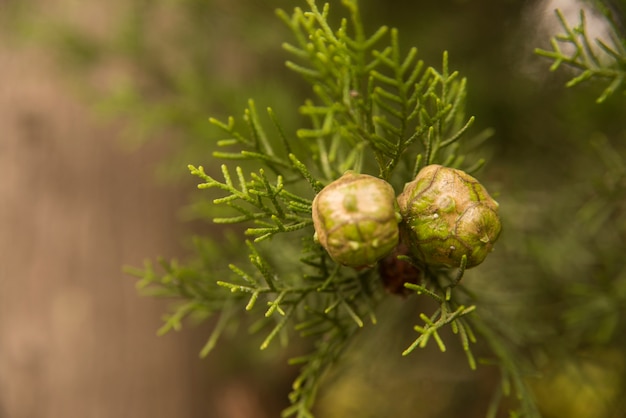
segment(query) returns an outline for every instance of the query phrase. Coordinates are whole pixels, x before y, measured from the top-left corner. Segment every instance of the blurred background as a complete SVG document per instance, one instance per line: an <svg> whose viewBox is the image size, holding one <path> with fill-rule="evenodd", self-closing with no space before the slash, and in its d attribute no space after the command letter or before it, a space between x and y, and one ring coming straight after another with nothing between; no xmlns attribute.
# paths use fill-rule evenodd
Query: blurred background
<svg viewBox="0 0 626 418"><path fill-rule="evenodd" d="M255 418L279 416L295 372L286 366L287 352L258 352L245 334L223 343L205 360L198 359L210 323L160 337L155 336L168 302L141 297L122 268L158 256L186 258L191 234L211 234L211 225L195 219L187 207L199 198L186 164L208 165L216 137L207 117L239 116L251 96L259 108L272 105L288 132L300 126L296 108L308 94L307 86L283 67L286 55L279 46L292 36L273 13L276 8L306 7L305 1L203 0L119 0L86 2L74 0L0 0L0 357L0 418L165 417ZM439 67L443 50L449 51L451 67L469 79L468 113L476 116L479 129L493 128L494 135L482 149L489 162L479 176L501 203L506 228L497 253L467 279L473 289L493 295L493 309L515 326L510 335L518 336L520 350L530 355L548 377L536 385L536 395L545 417L626 417L624 400L626 275L621 259L624 249L624 185L615 182L601 156L625 156L624 98L619 93L600 106L594 102L605 86L592 82L567 90L563 84L575 74L565 69L550 74L549 61L532 54L535 47L549 48L549 37L562 31L553 11L558 6L575 25L580 8L589 6L576 0L472 0L412 1L361 1L365 23L371 31L383 24L398 27L403 47L417 46L425 64ZM484 416L498 374L490 368L469 371L462 353L425 350L407 359L399 356L404 346L397 336L412 332L405 319L416 309L394 298L381 309L396 322L367 330L354 345L360 347L329 378L329 388L320 395L319 417L421 417ZM602 36L607 30L598 16L588 12L591 33ZM344 14L338 1L332 2L336 15Z"/></svg>

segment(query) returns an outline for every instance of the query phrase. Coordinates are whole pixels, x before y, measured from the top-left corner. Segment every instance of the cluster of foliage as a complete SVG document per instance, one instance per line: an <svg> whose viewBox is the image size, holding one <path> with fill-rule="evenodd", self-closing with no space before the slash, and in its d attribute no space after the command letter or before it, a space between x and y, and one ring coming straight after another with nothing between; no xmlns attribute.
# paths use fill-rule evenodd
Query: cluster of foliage
<svg viewBox="0 0 626 418"><path fill-rule="evenodd" d="M557 259L568 260L569 266L560 270L562 276L574 283L567 290L563 299L567 307L562 315L564 328L572 346L584 346L608 343L616 338L618 324L622 319L621 309L616 308L624 302L624 271L615 257L619 254L610 249L623 248L626 236L624 202L626 195L626 162L623 157L623 145L598 130L583 150L593 157L588 168L588 176L579 186L561 191L562 197L558 200L570 208L555 208L555 214L569 213L566 221L546 220L551 224L556 236L562 234L558 241L567 245L559 244L560 249L543 254L535 253L535 257L555 257L548 263L558 267ZM579 72L566 85L571 88L588 79L608 80L609 84L597 99L597 104L606 101L615 93L626 91L623 83L626 77L626 41L620 19L623 14L618 13L611 2L598 1L594 3L598 10L604 17L610 40L590 39L586 28L585 11L581 10L579 23L573 27L557 9L556 14L565 33L554 36L551 40L553 51L537 49L536 53L554 61L551 70L556 70L563 63ZM560 43L570 45L569 52L563 52ZM555 246L557 238L543 244ZM572 274L580 279L571 280ZM597 54L601 51L605 54L601 57ZM577 255L565 257L565 253ZM563 283L557 280L550 280L554 283Z"/></svg>
<svg viewBox="0 0 626 418"><path fill-rule="evenodd" d="M73 74L95 74L92 92L103 109L128 118L131 140L147 139L163 132L183 141L183 155L168 155L168 168L176 170L192 161L191 171L201 182L200 201L194 207L197 216L220 225L219 236L194 238L195 252L190 261L162 260L132 271L144 293L177 300L158 334L180 329L185 321L207 321L215 326L200 354L206 357L225 334L253 357L255 341L265 350L285 349L295 357L289 362L300 369L285 416L311 416L319 406L318 388L336 360L358 358L364 338L377 332L387 343L401 333L393 322L416 332L396 351L385 352L385 357L415 364L416 348L431 346L446 352L446 362L456 354L466 357L477 381L488 364L500 369L500 382L487 379L491 401L475 400L482 415L538 416L609 417L626 408L620 396L624 389L626 274L621 258L626 244L626 168L621 95L626 89L626 38L624 31L625 0L594 0L575 23L558 14L562 34L552 37L551 46L535 52L553 62L552 69L567 73L580 94L559 102L559 93L526 98L514 73L493 71L483 53L485 43L494 44L495 19L479 30L470 18L473 37L453 54L457 63L466 49L482 74L472 74L472 109L484 119L485 108L499 107L490 121L504 137L506 150L490 160L489 169L505 174L505 193L497 197L503 213L504 234L489 262L471 271L432 269L417 283L406 284L402 291L411 295L401 302L412 315L389 318L389 296L376 269L356 270L337 265L312 238L311 203L317 192L349 169L383 178L398 192L425 165L436 163L474 173L494 151L484 141L490 130L470 136L475 118L465 116L466 80L450 68L447 52L438 64L429 66L417 58L417 49L401 49L398 30L385 27L366 32L360 13L383 11L382 5L343 0L348 19L338 20L334 9L308 1L308 9L278 14L295 41L283 46L292 59L286 65L304 80L309 98L298 108L301 91L283 73L283 58L274 48L283 32L265 29L276 21L260 3L183 0L172 2L128 1L107 38L73 25L36 21L18 28L32 1L8 1L1 22L45 42ZM404 39L418 34L430 40L419 53L422 58L456 31L415 24L406 2L393 19L411 15L411 22L401 30ZM586 19L596 12L608 24L607 39L591 39ZM385 377L415 369L377 357L377 369L387 366ZM240 112L242 92L256 99L248 102L242 119L220 116ZM589 85L601 106L585 107L585 85ZM103 84L99 73L103 67L124 78ZM419 4L420 19L427 22L434 6ZM563 122L556 127L544 114L561 111ZM246 325L253 335L233 334ZM275 0L273 6L291 7L291 2ZM481 77L488 80L489 88L480 91ZM226 19L233 6L240 18ZM343 413L335 401L336 416L359 415ZM384 396L386 412L395 400ZM206 113L221 115L206 124ZM272 109L256 108L271 99ZM501 3L484 1L483 8ZM508 49L511 37L500 41Z"/></svg>
<svg viewBox="0 0 626 418"><path fill-rule="evenodd" d="M609 24L609 40L601 39L591 39L588 34L585 10L581 8L579 21L574 27L569 23L560 10L555 11L564 32L551 38L552 50L536 49L536 53L551 59L554 61L549 70L555 71L563 64L580 71L566 83L569 88L591 79L608 80L609 84L597 99L597 103L601 103L614 93L626 91L624 84L626 80L626 40L619 36L620 28L619 16L610 6L610 2L604 2L597 1L596 6Z"/></svg>
<svg viewBox="0 0 626 418"><path fill-rule="evenodd" d="M343 0L350 16L333 29L329 23L329 4L320 9L313 0L308 0L309 12L296 8L292 16L280 10L278 15L294 33L296 42L283 47L295 59L286 65L311 84L313 96L300 107L300 113L308 118L310 126L291 133L285 131L276 112L269 108L265 119L250 100L241 124L234 118L210 121L225 133L213 158L225 160L220 173L207 172L202 166L189 166L191 173L201 179L200 189L217 189L221 192L204 211L218 224L244 224L246 257L237 245L228 253L209 239L198 240L198 252L203 264L192 266L162 261L160 274L151 264L132 272L141 278L139 286L157 295L180 298L184 301L167 318L163 331L179 328L184 317L220 317L202 353L208 354L227 325L240 320L242 310L258 318L250 328L256 332L266 332L260 348L265 349L277 339L286 344L295 334L312 342L313 352L289 360L301 368L290 396L291 406L284 411L284 416L310 417L321 377L344 352L352 337L369 323L377 324L376 307L387 296L376 269L357 270L336 264L313 239L311 212L312 198L326 185L349 169L379 176L399 188L414 177L423 165L436 163L473 172L484 164L482 158L470 162L460 140L475 120L464 115L466 80L450 69L446 52L439 70L418 60L415 47L403 54L397 30L384 27L367 36L362 24L356 0ZM457 335L472 369L478 367L471 345L481 336L491 349L492 361L502 369L502 383L489 410L496 414L502 394L521 400L514 409L525 416L538 416L524 378L525 369L517 357L489 326L476 305L477 298L458 284L465 271L461 269L428 269L420 282L406 285L414 294L431 299L437 307L433 312L419 314L414 328L418 335L402 354L407 355L431 342L446 352L442 329L449 328ZM479 135L464 142L481 139Z"/></svg>

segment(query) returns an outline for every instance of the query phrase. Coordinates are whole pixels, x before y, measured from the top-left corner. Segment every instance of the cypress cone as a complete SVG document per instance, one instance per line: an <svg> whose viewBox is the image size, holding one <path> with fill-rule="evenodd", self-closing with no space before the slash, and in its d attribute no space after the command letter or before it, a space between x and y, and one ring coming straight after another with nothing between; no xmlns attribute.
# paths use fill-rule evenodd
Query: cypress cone
<svg viewBox="0 0 626 418"><path fill-rule="evenodd" d="M460 170L437 165L430 165L423 168L412 182L406 184L404 190L398 197L398 202L404 222L402 226L406 231L407 243L413 256L426 265L449 267L459 267L463 256L467 257L466 268L473 267L483 262L492 249L501 232L501 224L498 212L498 204L475 178Z"/></svg>
<svg viewBox="0 0 626 418"><path fill-rule="evenodd" d="M393 188L384 180L368 175L348 171L344 175L327 186L315 197L312 208L316 239L328 252L331 257L340 264L357 268L369 267L388 254L399 244L399 225L400 218Z"/></svg>

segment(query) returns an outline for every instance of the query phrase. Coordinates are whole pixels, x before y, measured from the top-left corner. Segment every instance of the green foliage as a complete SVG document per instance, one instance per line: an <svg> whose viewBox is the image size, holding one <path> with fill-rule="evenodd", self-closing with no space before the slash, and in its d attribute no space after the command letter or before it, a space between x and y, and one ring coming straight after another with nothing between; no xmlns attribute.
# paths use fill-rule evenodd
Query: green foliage
<svg viewBox="0 0 626 418"><path fill-rule="evenodd" d="M261 168L258 173L251 173L251 178L248 182L244 177L241 167L236 167L239 188L234 184L227 166L222 164L223 183L215 180L206 174L203 168L190 166L191 172L206 181L199 188L208 188L215 187L228 192L228 196L214 200L214 204L224 204L240 213L240 215L212 219L215 223L228 224L252 221L260 226L246 229L246 235L256 236L255 243L268 238L278 233L292 232L313 224L310 215L311 201L286 190L282 176L278 174L275 185L270 184L268 177ZM239 201L253 208L252 210L237 203ZM254 208L258 212L253 212Z"/></svg>
<svg viewBox="0 0 626 418"><path fill-rule="evenodd" d="M578 147L580 153L591 156L585 169L579 170L584 176L579 180L579 187L566 189L559 193L559 201L566 207L556 207L553 213L561 219L548 219L546 227L554 233L549 237L541 237L545 242L532 244L531 256L552 268L550 272L536 272L538 278L555 286L562 286L564 290L552 288L546 292L563 292L558 298L559 311L547 314L558 318L559 334L546 339L568 350L579 350L591 347L609 347L620 342L619 324L625 320L621 307L625 302L625 272L618 260L621 256L614 250L626 246L626 214L623 203L626 198L626 166L622 156L624 151L621 138L612 141L604 134L595 132L589 142L591 146ZM601 103L617 92L626 92L624 85L626 74L626 46L618 4L604 1L595 1L594 5L609 30L610 42L600 39L590 40L586 28L585 11L581 10L579 24L573 27L568 23L560 11L555 11L566 34L552 38L553 51L535 50L538 54L555 60L551 68L555 70L562 63L583 71L567 83L570 87L589 79L605 79L610 82L596 102ZM572 52L566 55L559 47L560 43L569 45Z"/></svg>
<svg viewBox="0 0 626 418"><path fill-rule="evenodd" d="M348 347L352 336L367 324L377 324L376 307L386 295L376 269L356 270L337 265L313 239L311 205L313 196L348 169L375 174L399 187L411 180L423 165L437 163L473 171L481 166L484 160L466 161L460 140L475 120L464 116L467 81L449 68L448 53L444 53L440 71L419 61L415 47L402 53L397 30L382 27L369 37L365 33L356 1L342 1L350 14L334 30L329 23L329 4L319 9L313 0L308 0L309 12L296 8L292 16L281 10L278 15L294 33L296 43L283 45L293 58L286 66L302 76L312 87L313 97L300 106L300 113L309 119L310 127L300 128L293 134L284 129L275 111L268 107L266 120L258 113L254 101L250 101L241 125L234 119L209 121L227 135L216 143L222 150L213 153L213 158L227 161L221 165L221 180L201 167L189 166L191 173L202 180L199 188L221 190L206 213L218 224L246 224L244 234L254 239L246 242L248 264L242 263L243 248L224 258L214 246L199 248L199 256L211 259L202 266L183 268L174 263L162 263L165 275L156 275L151 267L133 272L142 278L141 285L156 288L158 294L182 298L183 304L167 318L164 330L179 328L182 318L202 311L203 316L220 315L220 319L202 354L208 354L228 321L238 321L237 310L258 317L251 330L266 333L260 348L267 349L277 338L286 344L295 334L312 343L312 352L289 361L301 367L283 416L311 417L321 377ZM439 306L432 314L420 313L416 339L402 354L407 355L433 341L441 351L447 351L441 331L447 327L457 334L471 369L477 365L471 346L481 334L491 347L504 347L498 335L473 329L481 322L477 300L459 284L465 269L466 258L458 269L428 269L419 284L406 286L418 296L426 296ZM520 364L505 348L491 350L504 375L515 377L514 391L503 392L523 398L522 411L529 418L537 415L526 389ZM214 260L221 260L222 266L213 265Z"/></svg>
<svg viewBox="0 0 626 418"><path fill-rule="evenodd" d="M595 39L589 39L585 14L584 10L580 10L580 22L575 26L570 25L559 9L555 12L565 33L551 37L552 51L540 49L536 49L535 52L554 61L549 70L556 71L563 63L580 71L577 75L567 82L567 87L571 87L591 79L608 80L609 84L597 99L597 103L602 103L610 96L616 92L625 92L624 83L626 79L626 42L617 36L617 31L612 21L607 19L607 23L612 23L611 30L611 40Z"/></svg>
<svg viewBox="0 0 626 418"><path fill-rule="evenodd" d="M155 297L176 299L181 302L174 306L172 312L163 316L164 324L157 333L161 336L171 330L180 330L184 319L191 319L195 322L207 319L218 314L219 319L205 346L201 351L201 356L205 356L214 348L217 341L229 322L234 319L235 309L235 302L243 295L229 295L228 290L221 288L214 278L229 274L227 260L234 258L239 250L238 242L231 236L226 238L219 244L212 240L194 238L194 246L198 255L194 262L183 265L174 260L170 261L162 259L158 260L158 271L151 262L146 262L143 268L127 268L128 273L142 278L137 283L137 288L146 294Z"/></svg>
<svg viewBox="0 0 626 418"><path fill-rule="evenodd" d="M626 243L626 211L624 205L626 194L626 163L621 154L604 136L598 135L591 143L602 172L600 176L592 179L581 198L583 202L572 220L572 226L581 230L576 239L577 243L595 255L588 267L589 274L582 280L576 280L572 287L568 289L567 307L563 313L563 319L574 346L589 345L605 345L619 339L618 328L620 323L626 319L622 307L626 302L626 271L619 260L620 256L610 249L615 248L623 248Z"/></svg>
<svg viewBox="0 0 626 418"><path fill-rule="evenodd" d="M468 306L458 305L458 302L450 302L452 287L447 287L445 293L445 297L421 285L408 283L404 286L414 291L419 295L425 294L429 296L439 303L439 308L429 317L424 314L420 314L420 318L424 323L423 327L417 325L413 328L421 335L401 354L408 355L417 347L424 348L429 341L430 337L434 338L441 352L446 352L446 347L438 332L442 328L447 325L451 325L453 333L458 334L461 340L462 346L467 356L469 364L472 369L476 369L476 362L470 347L470 343L476 343L476 338L474 333L465 318L461 318L477 309L475 305ZM459 273L459 277L455 281L461 278Z"/></svg>
<svg viewBox="0 0 626 418"><path fill-rule="evenodd" d="M423 416L564 416L580 418L615 417L623 411L626 285L623 251L626 246L626 195L623 103L618 100L625 88L624 0L588 0L589 9L573 24L557 13L562 33L551 39L552 47L536 52L571 77L570 86L595 83L604 87L598 99L602 106L589 105L584 95L560 96L512 66L526 49L530 30L510 30L524 13L519 2L488 0L455 3L455 14L437 2L406 2L394 9L382 2L369 2L359 9L355 1L343 1L348 18L339 21L336 10L308 1L309 8L277 13L286 26L278 26L270 8L292 6L289 0L271 2L195 0L159 1L131 0L104 4L108 25L89 27L79 11L60 8L43 20L35 13L37 0L9 1L0 16L2 34L13 29L39 41L63 63L63 74L104 111L124 119L129 129L125 137L136 144L162 135L174 140L176 153L167 155L168 168L184 172L186 164L201 183L195 215L216 223L215 236L194 239L194 256L185 262L160 260L129 271L139 278L138 286L144 294L176 300L159 331L160 335L203 320L214 326L200 354L206 357L224 337L249 359L264 350L288 350L291 365L301 368L284 414L304 417L330 409L338 416L378 415L413 416L416 406L428 408L438 397L450 406L443 412L424 411ZM429 269L416 284L406 284L407 299L386 295L380 271L351 269L336 265L312 238L311 205L314 195L348 169L383 177L399 191L425 164L438 163L472 172L483 164L484 155L494 155L489 170L502 178L501 212L505 232L489 262L466 273L463 263L456 269ZM472 112L504 138L493 148L479 145L489 131L471 137L475 119L464 114L467 81L452 69L452 63L471 72ZM341 375L357 357L364 357L362 366L348 372L348 384L338 390L327 372L338 359L345 361L332 370ZM608 35L594 40L589 19L596 10L609 23ZM361 13L367 18L392 19L401 29L364 30ZM436 351L447 351L440 362L453 369L451 382L443 371L431 369ZM417 375L421 382L443 381L434 396L413 384ZM360 409L347 415L336 400L351 397ZM399 36L423 42L419 60L416 48L402 48ZM334 404L314 406L321 384ZM283 53L289 54L288 67L296 77L283 77ZM294 36L281 52L276 46L290 29ZM242 118L226 118L240 109L252 95ZM299 75L305 80L309 99L303 101ZM350 390L359 384L368 386L365 395ZM458 368L457 357L467 357L468 368ZM397 384L402 373L411 383ZM428 378L420 375L428 362Z"/></svg>
<svg viewBox="0 0 626 418"><path fill-rule="evenodd" d="M626 211L624 205L626 194L626 163L623 158L623 145L612 145L604 135L596 134L589 148L589 155L593 156L595 168L592 175L579 188L562 192L561 201L568 202L566 219L541 246L537 245L533 255L556 268L552 273L551 283L565 287L560 298L558 316L563 335L553 336L569 349L578 349L615 344L621 340L619 325L626 319L622 307L626 301L626 278L620 253L614 250L626 246ZM555 249L547 254L543 246L551 246ZM556 207L557 213L563 213L564 209Z"/></svg>
<svg viewBox="0 0 626 418"><path fill-rule="evenodd" d="M301 113L310 117L313 129L301 129L296 133L300 139L316 141L319 157L315 162L317 172L327 182L336 178L348 169L357 171L372 170L368 161L375 161L381 178L389 180L399 164L405 172L417 172L421 166L438 161L459 165L462 161L456 155L456 142L473 122L473 118L464 121L463 108L466 80L459 78L458 72L449 72L448 57L444 52L442 70L438 71L433 67L424 68L424 63L417 59L417 48L411 48L405 56L401 52L397 30L383 26L369 37L365 36L356 2L344 1L344 5L350 10L352 27L345 18L336 32L329 27L326 19L329 12L328 4L321 11L310 1L311 12L306 13L298 8L291 18L284 11L278 14L294 32L297 44L283 44L299 63L288 61L287 66L301 75L311 84L317 101L308 101L301 108ZM376 49L384 37L389 46Z"/></svg>

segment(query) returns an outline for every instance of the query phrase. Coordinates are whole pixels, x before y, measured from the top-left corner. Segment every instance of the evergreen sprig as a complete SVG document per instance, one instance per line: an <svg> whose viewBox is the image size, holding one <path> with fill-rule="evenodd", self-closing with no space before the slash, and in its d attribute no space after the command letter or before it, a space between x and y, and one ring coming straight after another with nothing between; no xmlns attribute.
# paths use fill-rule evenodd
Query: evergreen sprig
<svg viewBox="0 0 626 418"><path fill-rule="evenodd" d="M227 254L219 247L198 248L203 264L186 268L174 263L162 263L163 274L156 274L151 265L135 271L143 288L154 289L158 295L182 299L181 305L167 318L164 330L179 329L183 318L202 312L205 318L216 313L220 318L202 353L207 355L230 322L237 322L241 312L258 318L250 330L266 333L260 348L267 349L277 338L286 344L295 335L312 342L312 352L289 362L302 367L289 397L291 403L282 416L311 417L321 377L347 348L353 335L368 324L376 324L376 307L385 294L378 272L374 269L357 270L339 265L313 239L311 209L313 196L349 169L359 172L377 171L378 176L400 186L412 179L422 166L435 163L458 167L465 163L458 142L475 120L465 117L466 80L449 68L448 54L444 52L441 70L425 66L414 47L403 55L397 30L382 27L369 37L365 34L356 0L342 0L350 15L335 31L328 23L330 5L319 8L313 0L307 0L309 11L296 8L292 15L278 10L279 17L292 29L296 42L283 47L295 58L286 65L311 84L313 96L299 110L311 123L291 134L285 131L271 107L267 109L267 120L261 118L253 101L249 102L241 123L231 117L227 121L209 120L227 136L219 141L212 158L222 160L221 178L199 166L189 166L191 173L201 179L200 189L218 189L219 195L212 200L211 215L215 224L245 224L245 234L254 239L235 238L237 250ZM458 271L426 270L420 283L406 286L416 294L434 299L440 306L435 311L417 316L423 323L415 328L419 335L404 355L434 340L442 351L447 350L439 331L448 326L458 335L472 369L477 365L469 345L477 339L471 323L477 307L458 284L466 266L462 263ZM483 164L480 160L466 171Z"/></svg>
<svg viewBox="0 0 626 418"><path fill-rule="evenodd" d="M224 197L214 199L213 204L225 204L240 214L235 216L217 217L212 220L216 223L223 224L231 224L252 221L259 226L246 229L246 234L256 236L255 243L269 238L278 233L292 232L306 227L312 224L310 213L311 201L286 190L282 176L278 175L273 185L263 169L251 174L247 181L241 167L236 166L237 184L233 180L227 165L221 165L224 182L218 181L206 174L202 166L198 167L189 166L191 173L203 179L205 183L200 184L198 188L218 188L229 193Z"/></svg>
<svg viewBox="0 0 626 418"><path fill-rule="evenodd" d="M245 309L249 311L254 309L260 298L264 298L266 307L263 316L255 328L259 330L270 324L270 329L260 348L265 349L280 334L285 342L290 338L286 326L291 323L294 331L302 337L316 341L314 349L310 354L289 360L291 365L301 365L301 373L294 383L289 398L293 406L285 410L283 416L312 417L311 411L320 380L327 369L339 356L350 341L350 337L368 321L375 324L374 308L380 299L380 285L374 280L372 271L358 272L350 271L331 262L326 253L318 248L309 248L301 258L302 271L298 274L294 271L290 278L280 274L270 264L268 258L263 256L249 241L250 261L257 271L249 273L231 264L231 269L238 277L231 281L218 281L217 285L229 289L232 293L246 295Z"/></svg>
<svg viewBox="0 0 626 418"><path fill-rule="evenodd" d="M567 87L572 87L591 79L608 80L608 85L597 99L596 103L601 103L616 92L625 90L624 85L626 78L626 40L618 36L611 19L607 19L608 26L612 29L610 33L611 38L610 42L600 39L591 40L587 31L586 17L584 10L580 11L579 23L575 26L570 25L559 9L555 11L564 33L550 38L552 50L536 49L534 53L554 60L549 70L556 71L563 63L580 71L578 75L569 80L566 84ZM565 50L561 45L566 46Z"/></svg>
<svg viewBox="0 0 626 418"><path fill-rule="evenodd" d="M425 325L415 325L414 330L420 334L401 355L408 355L417 348L424 348L432 336L441 352L446 352L446 346L438 332L445 326L451 326L453 333L458 334L461 340L462 346L466 354L469 364L472 369L476 369L476 360L471 350L470 343L476 343L476 338L474 332L468 322L463 317L475 311L476 305L467 306L461 305L451 300L451 288L447 288L444 294L436 290L434 291L422 285L407 283L405 287L414 291L419 295L425 294L429 296L439 304L439 307L430 317L422 312L419 316Z"/></svg>
<svg viewBox="0 0 626 418"><path fill-rule="evenodd" d="M223 262L234 257L239 247L230 235L220 244L212 240L198 238L194 239L195 250L199 257L189 264L181 264L175 260L169 261L162 259L158 260L158 269L150 262L146 262L143 268L127 268L126 272L141 279L137 283L137 289L150 296L177 300L180 302L173 306L171 311L163 316L164 324L158 331L158 335L162 335L172 330L180 331L184 320L189 318L195 321L201 321L217 315L219 318L205 345L200 352L201 357L205 357L215 346L219 338L227 326L236 320L235 308L242 299L240 295L230 296L224 288L220 287L215 278L228 275L228 270Z"/></svg>
<svg viewBox="0 0 626 418"><path fill-rule="evenodd" d="M448 69L448 55L444 52L441 72L432 67L425 68L423 61L417 59L417 48L411 48L405 56L401 51L397 30L383 26L368 38L365 34L356 1L350 0L341 1L350 11L350 26L347 19L342 20L339 30L333 31L327 24L329 9L328 3L320 11L313 0L306 0L312 11L304 12L298 7L292 16L280 10L278 14L294 32L297 45L287 43L283 46L298 62L288 61L287 66L304 77L312 85L316 100L308 100L300 111L311 119L313 128L298 130L299 139L315 141L320 158L316 162L318 172L328 181L336 178L348 169L364 170L366 149L372 152L381 178L389 180L399 164L412 168L409 173L418 171L422 165L444 160L450 165L458 163L453 145L472 124L474 118L464 119L463 105L466 93L466 80ZM390 44L380 50L375 47L385 41ZM443 150L449 147L450 151L443 156Z"/></svg>

